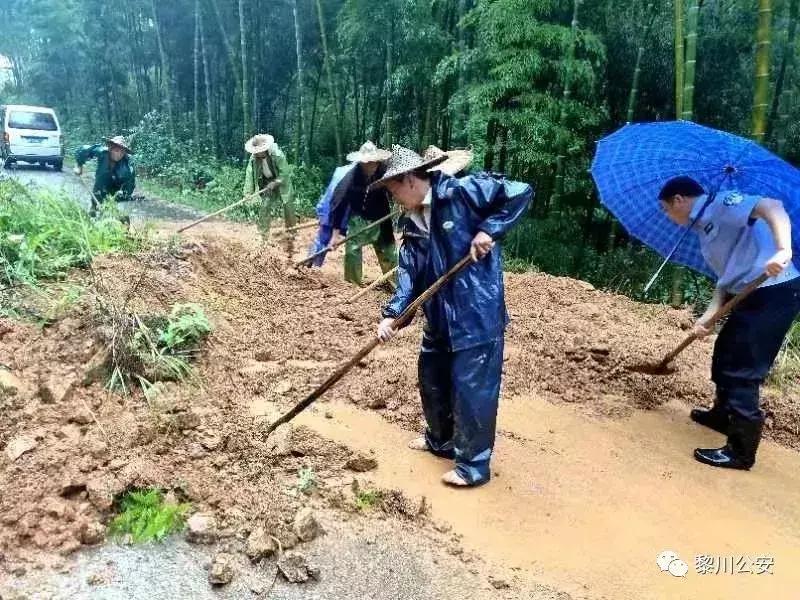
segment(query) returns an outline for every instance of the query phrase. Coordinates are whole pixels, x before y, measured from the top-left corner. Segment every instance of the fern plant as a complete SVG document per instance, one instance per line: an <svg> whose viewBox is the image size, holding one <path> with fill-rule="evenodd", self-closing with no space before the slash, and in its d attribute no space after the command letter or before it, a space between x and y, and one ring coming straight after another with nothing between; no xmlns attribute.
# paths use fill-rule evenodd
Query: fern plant
<svg viewBox="0 0 800 600"><path fill-rule="evenodd" d="M112 522L109 528L109 532L112 537L120 537L129 535L132 541L136 543L155 541L160 541L172 533L180 531L184 528L187 516L191 508L189 504L174 504L165 502L162 492L157 489L138 490L127 493L120 501L120 513Z"/></svg>

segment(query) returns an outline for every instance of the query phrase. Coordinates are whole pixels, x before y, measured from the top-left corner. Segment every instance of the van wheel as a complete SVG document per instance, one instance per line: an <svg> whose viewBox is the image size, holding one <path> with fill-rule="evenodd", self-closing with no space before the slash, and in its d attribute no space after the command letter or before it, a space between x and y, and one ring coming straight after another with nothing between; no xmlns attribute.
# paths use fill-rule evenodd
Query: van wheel
<svg viewBox="0 0 800 600"><path fill-rule="evenodd" d="M63 160L58 160L53 163L53 167L55 171L60 172L63 170Z"/></svg>
<svg viewBox="0 0 800 600"><path fill-rule="evenodd" d="M9 158L6 158L4 162L4 168L9 170L15 167L16 166L16 162Z"/></svg>

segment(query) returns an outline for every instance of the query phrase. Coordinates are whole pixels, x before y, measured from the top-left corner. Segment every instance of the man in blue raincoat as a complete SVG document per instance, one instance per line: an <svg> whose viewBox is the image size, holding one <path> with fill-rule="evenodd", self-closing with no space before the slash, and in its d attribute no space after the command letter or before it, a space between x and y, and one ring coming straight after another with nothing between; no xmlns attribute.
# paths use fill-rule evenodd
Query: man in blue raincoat
<svg viewBox="0 0 800 600"><path fill-rule="evenodd" d="M310 249L310 254L316 254L340 237L366 228L371 224L390 214L390 202L385 188L369 189L369 185L381 178L385 170L384 162L391 156L391 152L377 148L372 142L368 141L357 151L347 155L350 164L337 168L317 207L317 212L320 224L317 236ZM363 246L372 244L383 273L391 271L397 263L397 252L392 221L389 219L348 241L345 246L344 279L359 286L362 282L363 266ZM324 253L313 260L313 266L321 266L326 258Z"/></svg>
<svg viewBox="0 0 800 600"><path fill-rule="evenodd" d="M418 366L419 385L427 426L424 436L412 441L408 447L455 460L455 469L443 475L443 483L456 486L477 486L489 481L502 369L504 333L508 320L505 304L501 252L496 244L523 216L533 197L533 189L525 184L478 174L457 179L442 172L431 172L440 158L427 161L410 150L395 145L385 177L375 185L385 185L408 216L399 258L397 292L383 310L377 336L385 343L395 334L394 321L419 295L469 252L475 261L424 305L426 321Z"/></svg>
<svg viewBox="0 0 800 600"><path fill-rule="evenodd" d="M765 272L770 277L733 310L716 340L712 362L712 379L716 386L716 399L711 410L692 410L691 420L727 435L726 446L716 449L695 449L695 459L711 466L748 470L754 465L765 417L759 405L760 387L768 374L790 327L800 312L800 272L792 262L792 225L782 203L778 200L732 191L720 192L712 203L701 185L691 177L673 178L665 184L659 195L662 208L670 220L682 226L690 225L698 236L703 256L718 278L711 305L695 326L697 337L707 337L711 332L706 324L723 303Z"/></svg>

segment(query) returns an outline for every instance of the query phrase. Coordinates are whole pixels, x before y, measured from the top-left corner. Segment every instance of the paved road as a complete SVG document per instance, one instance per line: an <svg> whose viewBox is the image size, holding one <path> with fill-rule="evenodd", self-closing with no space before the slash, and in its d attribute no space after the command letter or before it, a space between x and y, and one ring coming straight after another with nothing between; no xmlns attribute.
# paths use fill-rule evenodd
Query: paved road
<svg viewBox="0 0 800 600"><path fill-rule="evenodd" d="M21 166L9 169L0 169L0 176L9 176L29 186L37 186L62 191L80 200L83 205L88 209L90 205L90 192L93 174L89 173L84 173L82 181L70 171L57 172L48 167L28 166ZM124 202L119 204L120 209L135 221L160 220L193 220L204 214L195 210L159 200L149 198L130 202Z"/></svg>

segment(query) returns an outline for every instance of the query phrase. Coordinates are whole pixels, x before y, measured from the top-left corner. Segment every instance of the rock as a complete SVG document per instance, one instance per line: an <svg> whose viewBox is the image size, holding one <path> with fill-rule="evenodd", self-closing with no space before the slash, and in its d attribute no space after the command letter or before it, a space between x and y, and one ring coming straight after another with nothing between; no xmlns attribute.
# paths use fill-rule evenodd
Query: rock
<svg viewBox="0 0 800 600"><path fill-rule="evenodd" d="M349 470L357 472L365 472L373 470L377 468L378 464L377 460L371 457L367 457L362 455L357 455L352 457L345 463L344 467Z"/></svg>
<svg viewBox="0 0 800 600"><path fill-rule="evenodd" d="M65 501L59 498L52 497L48 497L41 501L40 508L44 514L60 519L66 514L67 508Z"/></svg>
<svg viewBox="0 0 800 600"><path fill-rule="evenodd" d="M495 578L490 575L489 580L490 584L496 589L500 590L501 589L508 589L511 587L509 583L503 579Z"/></svg>
<svg viewBox="0 0 800 600"><path fill-rule="evenodd" d="M326 411L324 415L326 419L333 419L334 417L333 413L329 411Z"/></svg>
<svg viewBox="0 0 800 600"><path fill-rule="evenodd" d="M105 579L100 573L95 573L88 576L86 581L88 585L93 586L97 586L106 583Z"/></svg>
<svg viewBox="0 0 800 600"><path fill-rule="evenodd" d="M202 447L209 451L215 451L221 446L222 442L222 438L218 436L214 435L207 435L200 439L200 443Z"/></svg>
<svg viewBox="0 0 800 600"><path fill-rule="evenodd" d="M74 392L76 384L75 378L71 376L65 377L52 375L44 381L39 384L39 395L44 403L52 404L66 402L70 401Z"/></svg>
<svg viewBox="0 0 800 600"><path fill-rule="evenodd" d="M96 509L102 512L110 511L113 505L114 499L114 491L116 487L116 482L105 478L95 478L86 483L86 489L89 501Z"/></svg>
<svg viewBox="0 0 800 600"><path fill-rule="evenodd" d="M265 594L269 586L264 582L258 582L252 582L250 585L250 589L253 594L257 596L261 596Z"/></svg>
<svg viewBox="0 0 800 600"><path fill-rule="evenodd" d="M0 367L0 398L16 396L21 395L25 387L22 381L7 369Z"/></svg>
<svg viewBox="0 0 800 600"><path fill-rule="evenodd" d="M105 538L105 528L99 521L88 521L81 524L79 531L79 537L82 544L87 545L94 545L102 543Z"/></svg>
<svg viewBox="0 0 800 600"><path fill-rule="evenodd" d="M295 552L286 552L278 561L277 566L279 571L288 583L306 583L310 578L319 579L319 570L309 565L306 558L303 554Z"/></svg>
<svg viewBox="0 0 800 600"><path fill-rule="evenodd" d="M96 382L104 380L108 374L111 357L111 352L106 348L102 348L92 356L87 365L83 375L82 384L87 387Z"/></svg>
<svg viewBox="0 0 800 600"><path fill-rule="evenodd" d="M268 362L273 360L273 356L271 352L267 350L260 350L255 353L254 357L256 361L263 362Z"/></svg>
<svg viewBox="0 0 800 600"><path fill-rule="evenodd" d="M207 454L202 445L198 443L194 443L190 445L188 453L189 458L193 460L197 460L203 458Z"/></svg>
<svg viewBox="0 0 800 600"><path fill-rule="evenodd" d="M212 544L216 542L217 538L217 523L213 514L207 513L196 513L187 520L186 538L188 542L199 544Z"/></svg>
<svg viewBox="0 0 800 600"><path fill-rule="evenodd" d="M219 586L229 584L233 579L235 574L234 567L234 557L226 553L218 553L213 559L209 572L208 580L211 585Z"/></svg>
<svg viewBox="0 0 800 600"><path fill-rule="evenodd" d="M108 466L109 470L117 471L128 464L128 461L122 458L115 458L109 462Z"/></svg>
<svg viewBox="0 0 800 600"><path fill-rule="evenodd" d="M98 459L107 458L108 452L108 447L105 442L97 437L92 436L88 436L84 439L84 443L83 445L84 451L94 458Z"/></svg>
<svg viewBox="0 0 800 600"><path fill-rule="evenodd" d="M55 433L56 437L64 440L71 444L76 444L80 442L82 435L81 429L78 425L70 423L59 428Z"/></svg>
<svg viewBox="0 0 800 600"><path fill-rule="evenodd" d="M195 410L190 408L188 410L177 412L174 417L174 422L177 429L182 430L192 430L197 428L201 423L201 419L199 414Z"/></svg>
<svg viewBox="0 0 800 600"><path fill-rule="evenodd" d="M386 408L387 404L385 398L381 397L376 397L371 400L368 405L371 409L377 410Z"/></svg>
<svg viewBox="0 0 800 600"><path fill-rule="evenodd" d="M269 536L263 527L259 527L252 531L247 540L245 554L249 557L251 561L255 562L263 558L271 556L276 551L275 543L271 536Z"/></svg>
<svg viewBox="0 0 800 600"><path fill-rule="evenodd" d="M274 456L286 456L292 453L293 437L293 429L291 424L287 423L277 428L266 440L267 451Z"/></svg>
<svg viewBox="0 0 800 600"><path fill-rule="evenodd" d="M20 436L12 439L7 445L5 449L6 454L10 461L14 462L24 454L33 450L38 445L34 438L25 436Z"/></svg>
<svg viewBox="0 0 800 600"><path fill-rule="evenodd" d="M317 537L321 532L321 528L313 512L310 508L304 508L299 511L295 517L293 527L294 532L301 541L308 542Z"/></svg>
<svg viewBox="0 0 800 600"><path fill-rule="evenodd" d="M81 425L87 425L93 422L93 418L90 411L83 407L76 409L71 415L68 420L69 423L73 423Z"/></svg>

